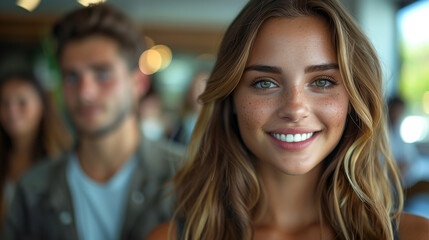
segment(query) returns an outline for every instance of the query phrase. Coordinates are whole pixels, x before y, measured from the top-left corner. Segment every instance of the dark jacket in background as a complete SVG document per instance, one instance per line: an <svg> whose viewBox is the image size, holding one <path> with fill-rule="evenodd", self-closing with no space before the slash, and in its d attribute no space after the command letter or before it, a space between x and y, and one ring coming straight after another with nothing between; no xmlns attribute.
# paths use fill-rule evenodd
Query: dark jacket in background
<svg viewBox="0 0 429 240"><path fill-rule="evenodd" d="M39 240L79 240L74 219L74 213L70 191L66 176L67 163L70 157L69 153L54 161L47 161L31 170L19 182L14 200L3 227L3 231L0 239L9 240L19 240L24 239ZM169 150L165 144L160 144L142 139L140 146L135 155L139 161L138 168L133 174L128 195L125 216L120 236L120 240L131 239L144 239L151 229L157 225L170 219L172 215L172 197L165 197L168 190L163 186L172 176L180 158L180 153Z"/></svg>

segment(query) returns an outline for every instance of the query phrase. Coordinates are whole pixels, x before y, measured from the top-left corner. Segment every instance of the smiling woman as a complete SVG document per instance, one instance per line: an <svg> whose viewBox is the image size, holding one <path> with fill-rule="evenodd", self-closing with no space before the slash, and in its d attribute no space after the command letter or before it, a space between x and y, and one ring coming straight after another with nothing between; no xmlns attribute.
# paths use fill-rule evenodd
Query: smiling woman
<svg viewBox="0 0 429 240"><path fill-rule="evenodd" d="M274 18L265 22L256 38L242 78L234 91L233 98L240 134L245 144L258 160L268 163L286 174L305 174L315 167L334 149L341 137L345 124L349 99L341 77L336 58L335 50L331 41L328 26L322 18L313 16L293 18Z"/></svg>
<svg viewBox="0 0 429 240"><path fill-rule="evenodd" d="M174 220L155 229L149 239L325 239L427 239L429 235L429 222L425 219L402 213L402 194L395 163L392 159L385 135L384 106L381 89L382 83L380 66L374 50L365 36L336 0L251 0L230 26L224 37L215 67L210 77L205 91L200 97L203 107L188 149L188 160L174 178L178 204Z"/></svg>

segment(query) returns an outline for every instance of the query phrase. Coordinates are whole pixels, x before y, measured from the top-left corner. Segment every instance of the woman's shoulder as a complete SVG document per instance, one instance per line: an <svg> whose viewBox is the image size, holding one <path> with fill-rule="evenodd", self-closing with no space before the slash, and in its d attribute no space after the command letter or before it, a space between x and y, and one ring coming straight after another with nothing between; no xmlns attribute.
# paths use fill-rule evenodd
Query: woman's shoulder
<svg viewBox="0 0 429 240"><path fill-rule="evenodd" d="M159 225L152 230L147 237L146 240L176 240L177 238L175 234L176 234L176 224L172 222L167 222L160 225ZM169 230L171 226L171 233L173 237L172 238L168 238L169 236Z"/></svg>
<svg viewBox="0 0 429 240"><path fill-rule="evenodd" d="M400 218L399 227L399 231L400 239L402 240L406 240L410 239L415 240L425 240L429 239L429 219L415 215L407 213L402 213Z"/></svg>

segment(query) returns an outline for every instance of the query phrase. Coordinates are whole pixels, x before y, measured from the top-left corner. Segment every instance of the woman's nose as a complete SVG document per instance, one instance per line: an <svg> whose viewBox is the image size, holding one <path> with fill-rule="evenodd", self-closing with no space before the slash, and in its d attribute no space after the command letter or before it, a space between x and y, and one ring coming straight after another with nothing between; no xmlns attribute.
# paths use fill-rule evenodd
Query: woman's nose
<svg viewBox="0 0 429 240"><path fill-rule="evenodd" d="M305 91L302 86L291 86L285 88L282 94L281 100L278 111L278 116L281 118L291 122L298 122L303 119L307 118L309 114L309 108L306 96L305 95Z"/></svg>

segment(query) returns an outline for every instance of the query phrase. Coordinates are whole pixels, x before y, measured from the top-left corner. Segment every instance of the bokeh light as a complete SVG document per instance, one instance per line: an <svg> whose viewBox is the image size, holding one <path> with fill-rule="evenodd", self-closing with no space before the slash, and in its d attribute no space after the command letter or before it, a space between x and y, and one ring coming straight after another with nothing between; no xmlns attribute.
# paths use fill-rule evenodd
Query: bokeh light
<svg viewBox="0 0 429 240"><path fill-rule="evenodd" d="M165 69L170 63L172 59L172 52L169 47L168 47L164 45L157 45L152 48L152 49L158 52L161 56L162 61L161 64L160 70Z"/></svg>
<svg viewBox="0 0 429 240"><path fill-rule="evenodd" d="M150 75L156 72L161 68L162 60L160 53L155 50L151 49L144 51L140 57L139 61L139 65L140 69L144 74L149 75Z"/></svg>
<svg viewBox="0 0 429 240"><path fill-rule="evenodd" d="M30 12L31 12L40 4L40 0L18 0L16 4L21 7L25 9Z"/></svg>
<svg viewBox="0 0 429 240"><path fill-rule="evenodd" d="M164 45L155 45L151 49L144 51L140 57L139 61L139 65L140 69L144 74L150 75L155 73L158 71L165 69L170 63L172 59L172 53L169 47L168 47Z"/></svg>
<svg viewBox="0 0 429 240"><path fill-rule="evenodd" d="M401 137L405 142L410 143L418 142L422 140L427 136L429 128L428 124L425 118L420 116L409 116L404 119L401 124L400 129L400 133Z"/></svg>
<svg viewBox="0 0 429 240"><path fill-rule="evenodd" d="M77 0L77 2L86 7L90 5L91 4L95 4L104 2L107 0Z"/></svg>

